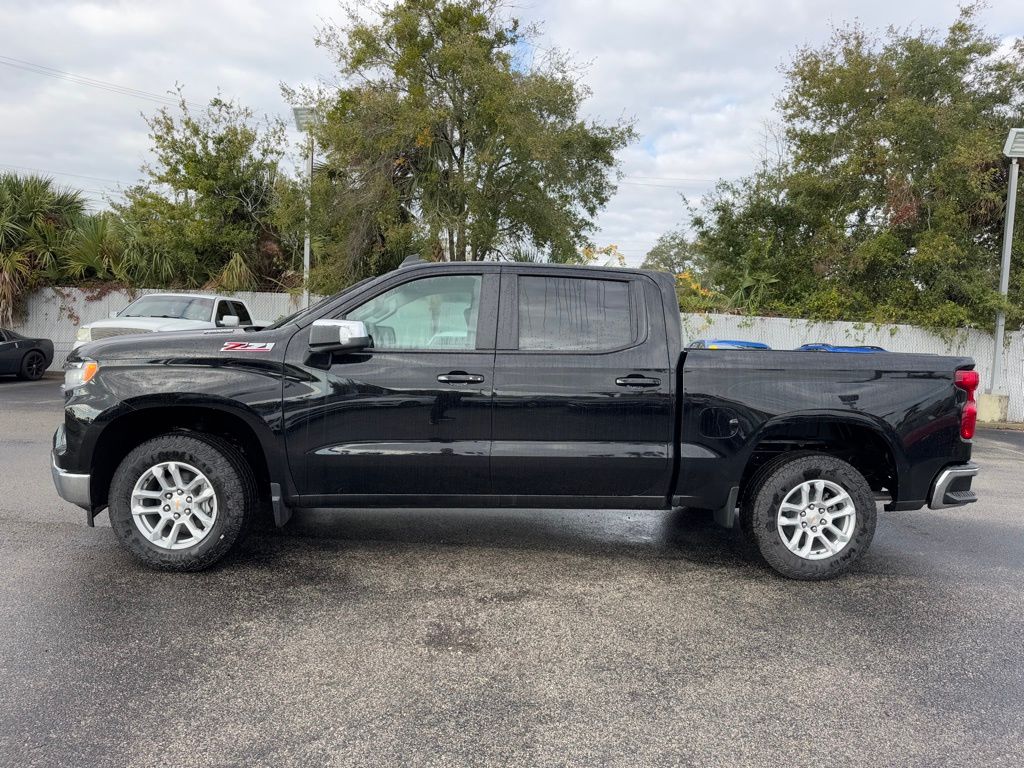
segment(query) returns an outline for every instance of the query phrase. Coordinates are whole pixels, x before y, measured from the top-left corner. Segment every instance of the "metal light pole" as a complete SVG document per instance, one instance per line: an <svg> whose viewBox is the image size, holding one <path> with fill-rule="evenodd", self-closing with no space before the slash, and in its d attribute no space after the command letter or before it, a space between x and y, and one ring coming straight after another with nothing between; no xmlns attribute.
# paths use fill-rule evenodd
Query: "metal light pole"
<svg viewBox="0 0 1024 768"><path fill-rule="evenodd" d="M1019 158L1024 157L1024 128L1016 128L1010 130L1003 152L1005 156L1011 158L1002 250L999 292L1004 297L1008 296L1009 281L1015 214L1019 164ZM1001 310L997 315L992 377L989 392L993 394L997 392L1002 378L1002 363L1005 328L1005 312Z"/></svg>
<svg viewBox="0 0 1024 768"><path fill-rule="evenodd" d="M304 243L303 268L303 307L309 307L309 283L311 252L311 237L310 233L311 223L311 204L314 146L314 140L312 132L314 117L314 111L312 107L292 107L296 126L299 131L308 132L309 150L307 161L307 169L308 182L306 194L306 227Z"/></svg>

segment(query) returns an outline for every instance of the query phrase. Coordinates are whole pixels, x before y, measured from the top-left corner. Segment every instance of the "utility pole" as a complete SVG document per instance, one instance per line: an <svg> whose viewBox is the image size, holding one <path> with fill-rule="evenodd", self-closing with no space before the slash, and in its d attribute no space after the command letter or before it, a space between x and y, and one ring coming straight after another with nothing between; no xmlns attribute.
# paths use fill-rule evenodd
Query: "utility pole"
<svg viewBox="0 0 1024 768"><path fill-rule="evenodd" d="M313 176L313 164L315 144L312 130L315 114L313 107L293 107L293 112L297 129L308 133L309 149L306 166L307 173L306 206L306 215L303 260L303 290L302 299L303 307L309 308L310 304L309 284L311 255L311 203Z"/></svg>
<svg viewBox="0 0 1024 768"><path fill-rule="evenodd" d="M1016 128L1010 130L1004 149L1004 155L1011 158L1001 258L999 290L1001 297L1006 298L1008 294L1014 228L1019 166L1019 158L1024 156L1024 129ZM1002 383L1002 364L1006 319L1005 312L1000 310L997 315L996 322L992 376L989 389L990 395L998 392Z"/></svg>
<svg viewBox="0 0 1024 768"><path fill-rule="evenodd" d="M304 240L303 267L303 304L307 309L310 305L309 283L311 256L311 204L313 176L314 141L312 133L309 134L309 152L307 160L307 175L308 181L306 193L306 228Z"/></svg>

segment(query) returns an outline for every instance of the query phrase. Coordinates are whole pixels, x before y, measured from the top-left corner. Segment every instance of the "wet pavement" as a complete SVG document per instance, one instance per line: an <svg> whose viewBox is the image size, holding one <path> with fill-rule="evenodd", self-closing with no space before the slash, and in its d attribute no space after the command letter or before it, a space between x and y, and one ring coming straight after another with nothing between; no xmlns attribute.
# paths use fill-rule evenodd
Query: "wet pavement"
<svg viewBox="0 0 1024 768"><path fill-rule="evenodd" d="M861 765L865 766L1020 765L1024 760L1024 524L1024 432L983 432L976 441L980 502L965 509L882 514L873 547L854 573L828 583L792 583L740 555L729 534L696 513L541 510L360 510L300 517L286 529L252 536L236 554L210 573L177 576L144 570L119 548L102 514L95 529L85 528L81 511L59 501L49 481L49 437L61 417L57 380L34 384L0 381L0 766L643 765L692 766Z"/></svg>

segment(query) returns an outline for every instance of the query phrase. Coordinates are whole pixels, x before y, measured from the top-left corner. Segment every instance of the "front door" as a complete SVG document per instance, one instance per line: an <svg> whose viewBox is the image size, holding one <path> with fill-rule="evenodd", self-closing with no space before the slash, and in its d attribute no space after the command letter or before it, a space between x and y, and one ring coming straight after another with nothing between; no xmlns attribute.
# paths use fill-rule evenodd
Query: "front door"
<svg viewBox="0 0 1024 768"><path fill-rule="evenodd" d="M669 487L671 472L673 382L660 294L654 281L639 274L608 271L522 271L507 267L502 279L501 315L494 375L495 401L491 475L494 493L509 496L548 496L551 503L609 506L624 496L642 497L630 503L660 505ZM543 499L519 500L523 503L548 503ZM504 502L515 505L515 497Z"/></svg>
<svg viewBox="0 0 1024 768"><path fill-rule="evenodd" d="M460 496L488 494L490 489L489 463L497 272L484 270L469 272L455 269L449 273L402 280L401 273L355 307L339 312L337 317L365 322L373 347L356 353L334 353L326 363L312 359L303 368L311 383L285 382L285 411L289 461L305 505L328 505L343 503L380 503L385 495L396 504L425 502L423 496ZM289 363L308 352L306 332L298 334L288 347ZM301 392L315 389L310 399Z"/></svg>

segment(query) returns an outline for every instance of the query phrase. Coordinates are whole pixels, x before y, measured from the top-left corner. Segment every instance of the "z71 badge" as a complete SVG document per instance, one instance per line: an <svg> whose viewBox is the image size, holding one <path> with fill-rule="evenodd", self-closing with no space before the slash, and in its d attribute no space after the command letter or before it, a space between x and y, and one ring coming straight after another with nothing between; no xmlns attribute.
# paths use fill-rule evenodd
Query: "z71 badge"
<svg viewBox="0 0 1024 768"><path fill-rule="evenodd" d="M274 346L273 342L265 343L261 343L234 341L225 342L221 349L222 352L270 352Z"/></svg>

